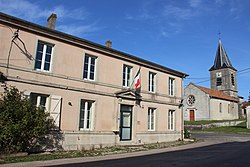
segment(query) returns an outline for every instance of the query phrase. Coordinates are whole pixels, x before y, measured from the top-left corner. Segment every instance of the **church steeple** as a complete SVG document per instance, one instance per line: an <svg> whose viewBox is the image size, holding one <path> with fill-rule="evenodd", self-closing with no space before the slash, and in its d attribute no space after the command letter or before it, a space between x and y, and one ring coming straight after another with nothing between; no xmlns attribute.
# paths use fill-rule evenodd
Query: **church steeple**
<svg viewBox="0 0 250 167"><path fill-rule="evenodd" d="M219 38L219 42L216 54L215 61L214 59L214 64L210 69L209 71L221 69L226 68L230 68L237 71L232 65L224 48L220 39Z"/></svg>
<svg viewBox="0 0 250 167"><path fill-rule="evenodd" d="M237 98L238 98L237 80L236 76L236 72L237 70L233 67L225 50L220 39L219 38L219 42L218 47L216 53L216 55L213 66L209 69L210 73L210 81L211 89L218 90L219 90L227 94L232 97Z"/></svg>

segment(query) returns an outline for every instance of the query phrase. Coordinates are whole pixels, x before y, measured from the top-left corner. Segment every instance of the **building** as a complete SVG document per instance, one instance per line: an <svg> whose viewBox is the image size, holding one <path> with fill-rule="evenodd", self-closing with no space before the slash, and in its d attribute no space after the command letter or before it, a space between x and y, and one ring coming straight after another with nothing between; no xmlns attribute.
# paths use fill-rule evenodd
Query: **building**
<svg viewBox="0 0 250 167"><path fill-rule="evenodd" d="M239 119L239 100L238 93L236 72L237 70L233 67L223 46L220 39L219 42L216 54L215 60L213 65L210 69L210 82L211 88L207 88L190 83L184 90L184 103L185 101L184 110L184 120L188 120L192 121L197 120L224 120Z"/></svg>
<svg viewBox="0 0 250 167"><path fill-rule="evenodd" d="M187 74L159 65L123 52L113 49L111 41L107 41L105 46L83 39L60 32L55 30L56 20L56 15L52 14L48 20L48 28L28 22L24 20L0 13L0 69L1 75L7 85L15 86L31 99L32 103L37 106L44 106L47 112L49 112L58 128L63 135L61 143L65 150L88 149L96 147L119 145L130 145L171 141L177 140L182 138L183 125L182 110L180 106L183 92L183 79ZM135 76L139 77L140 83L136 82L140 88L139 92L134 90L134 80Z"/></svg>
<svg viewBox="0 0 250 167"><path fill-rule="evenodd" d="M247 114L246 113L247 117L247 128L250 129L250 106L249 104L246 108L246 112Z"/></svg>
<svg viewBox="0 0 250 167"><path fill-rule="evenodd" d="M211 89L196 85L193 83L191 83L185 88L184 93L185 104L184 111L184 120L192 121L197 120L228 120L237 119L238 117L238 101L235 99L231 97L220 91Z"/></svg>

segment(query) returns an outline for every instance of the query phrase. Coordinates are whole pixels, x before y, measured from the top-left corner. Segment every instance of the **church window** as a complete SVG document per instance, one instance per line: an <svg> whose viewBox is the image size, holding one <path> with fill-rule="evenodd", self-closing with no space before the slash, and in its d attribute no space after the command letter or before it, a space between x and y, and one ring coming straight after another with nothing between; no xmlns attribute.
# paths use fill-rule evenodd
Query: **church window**
<svg viewBox="0 0 250 167"><path fill-rule="evenodd" d="M219 73L216 73L216 86L221 86L222 84L222 76L221 72L217 72Z"/></svg>
<svg viewBox="0 0 250 167"><path fill-rule="evenodd" d="M222 103L219 103L219 111L221 114L222 110Z"/></svg>
<svg viewBox="0 0 250 167"><path fill-rule="evenodd" d="M195 102L195 97L193 95L189 95L187 99L187 104L190 106L194 104Z"/></svg>
<svg viewBox="0 0 250 167"><path fill-rule="evenodd" d="M234 74L231 74L231 82L234 87L235 85L235 83Z"/></svg>

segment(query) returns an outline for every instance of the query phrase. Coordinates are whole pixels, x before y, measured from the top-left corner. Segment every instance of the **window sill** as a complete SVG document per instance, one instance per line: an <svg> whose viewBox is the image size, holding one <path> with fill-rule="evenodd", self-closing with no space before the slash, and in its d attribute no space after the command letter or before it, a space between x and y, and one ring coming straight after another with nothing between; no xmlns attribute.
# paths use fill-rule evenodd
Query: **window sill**
<svg viewBox="0 0 250 167"><path fill-rule="evenodd" d="M51 73L51 71L42 70L38 69L34 69L34 71L42 73Z"/></svg>

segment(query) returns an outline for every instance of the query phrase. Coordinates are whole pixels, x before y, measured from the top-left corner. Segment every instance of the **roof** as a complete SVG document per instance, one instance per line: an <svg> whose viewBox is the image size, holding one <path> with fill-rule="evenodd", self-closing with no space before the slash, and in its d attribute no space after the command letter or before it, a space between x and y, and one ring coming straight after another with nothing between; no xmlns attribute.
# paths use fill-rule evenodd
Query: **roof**
<svg viewBox="0 0 250 167"><path fill-rule="evenodd" d="M214 97L215 98L227 100L232 101L238 101L238 100L230 96L229 96L221 91L217 90L212 90L214 89L207 88L200 86L195 85L200 89L203 90L205 93L209 94L210 97Z"/></svg>
<svg viewBox="0 0 250 167"><path fill-rule="evenodd" d="M225 68L230 68L236 71L237 71L232 65L224 48L220 39L219 42L217 50L215 59L214 64L210 69L209 71Z"/></svg>
<svg viewBox="0 0 250 167"><path fill-rule="evenodd" d="M47 37L53 39L65 42L66 43L87 49L94 50L97 52L105 53L107 55L120 59L131 62L140 66L142 66L160 71L166 73L179 77L184 78L189 75L179 71L171 69L166 67L149 61L135 56L130 54L129 54L104 46L85 39L70 35L59 31L42 26L11 16L0 12L0 23L17 28L18 29L28 31L32 33Z"/></svg>
<svg viewBox="0 0 250 167"><path fill-rule="evenodd" d="M242 102L242 104L241 108L247 108L245 107L250 106L250 102Z"/></svg>

